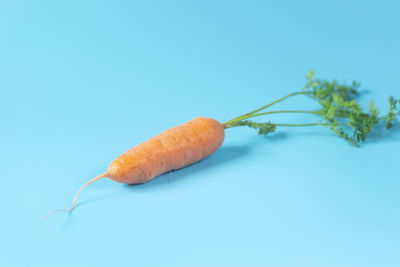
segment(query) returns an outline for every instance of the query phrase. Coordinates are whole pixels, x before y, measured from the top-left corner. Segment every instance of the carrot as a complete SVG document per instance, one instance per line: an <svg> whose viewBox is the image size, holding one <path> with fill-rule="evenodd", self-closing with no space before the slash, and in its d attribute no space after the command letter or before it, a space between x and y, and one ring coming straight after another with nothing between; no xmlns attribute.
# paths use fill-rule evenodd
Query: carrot
<svg viewBox="0 0 400 267"><path fill-rule="evenodd" d="M107 177L119 183L136 184L146 182L168 171L182 168L204 159L217 151L224 141L225 129L241 126L246 126L256 129L259 134L268 134L275 131L276 127L322 126L328 128L340 137L350 142L356 146L367 138L368 134L381 120L385 121L386 128L390 129L400 114L400 101L390 97L389 101L390 109L386 116L380 117L378 109L372 101L368 108L365 112L356 101L358 84L354 82L350 85L314 79L314 71L306 74L307 82L304 89L287 95L262 107L221 124L218 120L202 117L197 117L183 124L167 130L132 148L113 161L106 172L92 179L80 188L68 210L55 210L48 215L49 216L58 211L71 212L75 206L79 195L86 186L97 180ZM320 117L317 122L297 124L286 124L267 122L259 123L248 119L277 113L292 113L309 114ZM314 110L284 110L261 112L269 107L286 99L298 95L307 96L319 103L322 108Z"/></svg>
<svg viewBox="0 0 400 267"><path fill-rule="evenodd" d="M170 129L132 148L113 161L104 175L115 181L122 183L135 184L147 182L153 178L168 171L178 169L187 166L207 157L216 151L222 144L225 134L223 126L217 120L202 117L198 117L186 123Z"/></svg>
<svg viewBox="0 0 400 267"><path fill-rule="evenodd" d="M224 140L225 134L223 125L214 119L202 117L197 117L181 125L171 128L136 146L127 151L113 161L106 172L92 179L82 186L77 193L69 209L65 210L58 209L51 212L47 217L59 211L71 212L76 205L77 199L83 189L88 185L97 180L107 177L119 183L132 184L138 184L146 182L163 173L173 170L179 169L199 161L214 153L222 144Z"/></svg>

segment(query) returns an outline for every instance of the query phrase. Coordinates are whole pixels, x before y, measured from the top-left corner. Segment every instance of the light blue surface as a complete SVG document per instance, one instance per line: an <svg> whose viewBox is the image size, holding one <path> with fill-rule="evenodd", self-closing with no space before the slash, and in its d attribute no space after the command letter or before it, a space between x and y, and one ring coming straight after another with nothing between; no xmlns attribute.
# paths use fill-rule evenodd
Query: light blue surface
<svg viewBox="0 0 400 267"><path fill-rule="evenodd" d="M166 129L198 116L208 116L224 121L301 88L304 84L303 73L314 68L318 77L360 81L369 92L361 97L364 104L373 98L384 112L387 108L387 95L400 96L400 21L399 1L77 1L0 1L0 160L1 164L0 223L0 266L10 266L315 266L400 266L400 190L399 167L400 132L375 133L371 140L357 150L325 129L280 129L268 137L261 137L248 128L227 130L225 144L216 154L197 164L138 186L126 186L107 180L98 181L83 192L79 201L81 205L70 215L58 214L41 223L40 218L54 208L67 208L78 188L91 178L105 171L111 161L127 149ZM298 96L278 107L283 108L308 108L310 101ZM313 117L296 115L269 118L288 122L313 121Z"/></svg>

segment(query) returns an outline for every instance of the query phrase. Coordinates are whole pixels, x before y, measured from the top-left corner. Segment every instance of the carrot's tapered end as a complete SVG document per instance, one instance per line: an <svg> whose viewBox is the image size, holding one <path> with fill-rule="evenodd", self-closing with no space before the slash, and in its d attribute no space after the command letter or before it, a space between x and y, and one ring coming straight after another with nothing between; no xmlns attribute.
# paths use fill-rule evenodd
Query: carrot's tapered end
<svg viewBox="0 0 400 267"><path fill-rule="evenodd" d="M52 211L48 214L42 217L41 219L42 221L52 216L56 213L60 212L64 212L69 213L76 207L77 199L83 189L90 184L95 181L99 180L103 178L108 177L108 172L106 172L92 179L85 184L80 188L76 194L72 203L69 209L56 209Z"/></svg>

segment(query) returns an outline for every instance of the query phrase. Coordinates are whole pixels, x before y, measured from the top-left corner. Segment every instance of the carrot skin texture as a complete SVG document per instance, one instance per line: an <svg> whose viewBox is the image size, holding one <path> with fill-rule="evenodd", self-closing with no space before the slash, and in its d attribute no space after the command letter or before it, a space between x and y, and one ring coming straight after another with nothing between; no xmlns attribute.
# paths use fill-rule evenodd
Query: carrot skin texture
<svg viewBox="0 0 400 267"><path fill-rule="evenodd" d="M168 171L182 168L204 159L217 151L224 141L225 133L223 125L216 120L209 118L201 117L197 117L181 125L169 129L134 147L124 153L113 161L110 165L107 171L108 177L113 180L120 183L137 184L146 182Z"/></svg>

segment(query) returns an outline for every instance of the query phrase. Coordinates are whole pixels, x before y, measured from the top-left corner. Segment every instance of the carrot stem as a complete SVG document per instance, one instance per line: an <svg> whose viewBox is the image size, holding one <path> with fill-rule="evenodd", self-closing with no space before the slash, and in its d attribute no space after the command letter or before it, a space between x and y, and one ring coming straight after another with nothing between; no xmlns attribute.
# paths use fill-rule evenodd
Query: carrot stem
<svg viewBox="0 0 400 267"><path fill-rule="evenodd" d="M300 92L295 92L287 95L276 100L268 104L250 112L237 117L232 119L231 120L224 123L224 124L228 124L234 121L239 121L245 119L247 119L249 115L251 115L267 108L288 98L296 95L303 94L303 95L308 93L306 92L298 91Z"/></svg>
<svg viewBox="0 0 400 267"><path fill-rule="evenodd" d="M254 117L272 114L289 113L295 113L314 114L321 114L321 112L319 111L312 111L294 110L281 110L277 111L274 111L258 113L254 114L255 113L245 116L243 114L243 116L233 119L223 124L226 126L228 126L228 124L231 124L238 121L251 118Z"/></svg>
<svg viewBox="0 0 400 267"><path fill-rule="evenodd" d="M301 92L296 92L289 94L274 101L264 106L253 111L243 115L243 116L250 115L265 109L269 107L286 99L292 96L298 95L301 94L306 94L306 92L303 92L299 91Z"/></svg>

